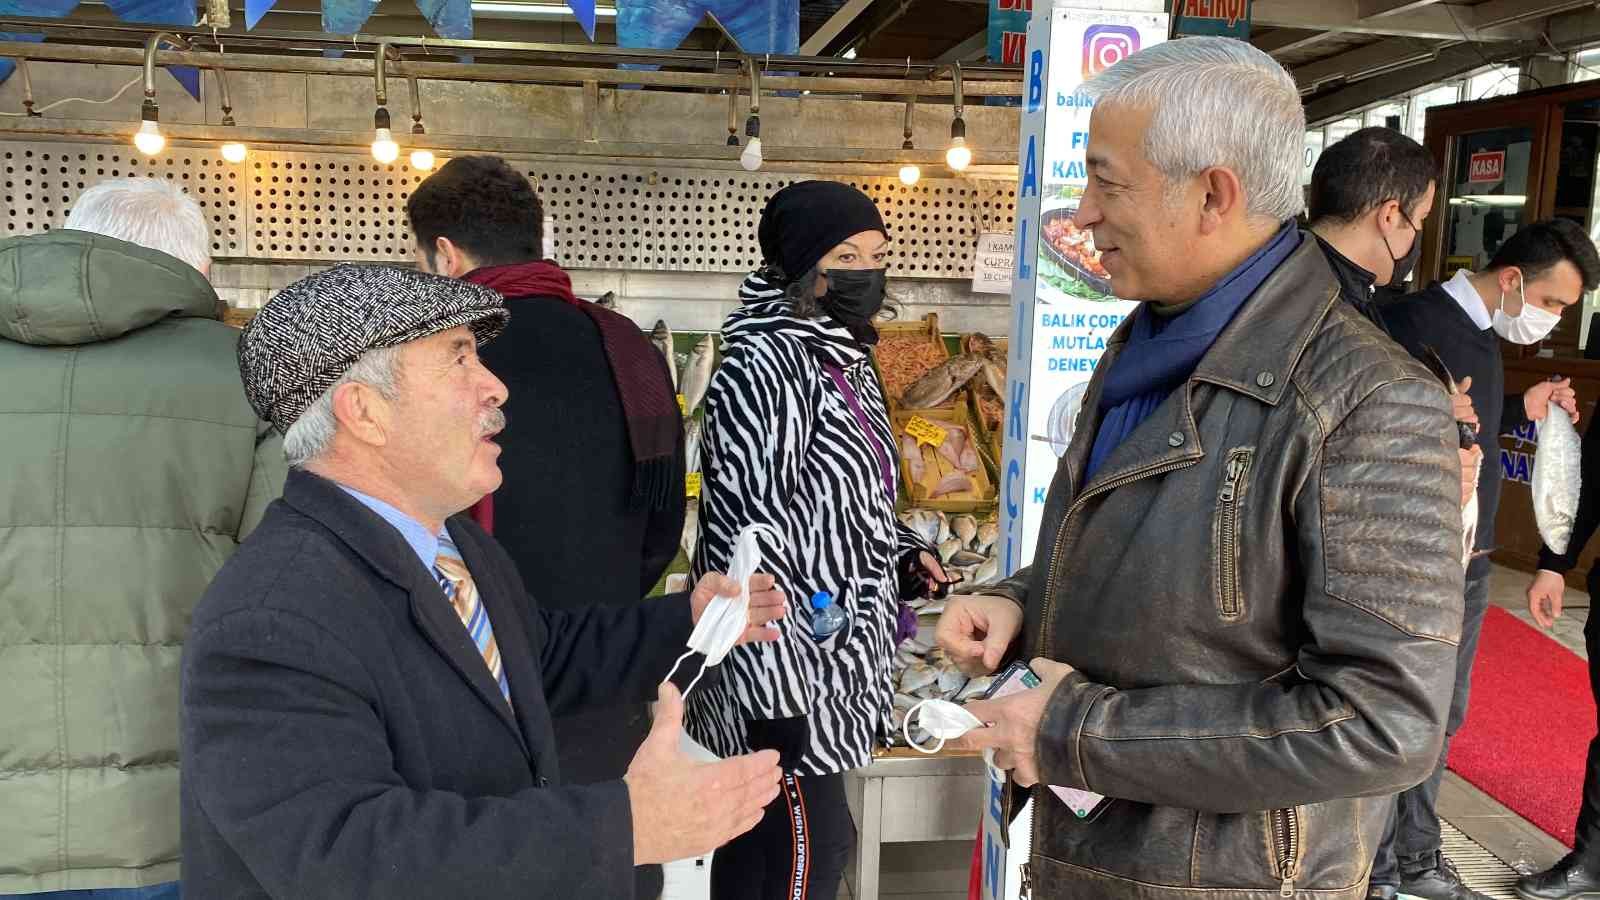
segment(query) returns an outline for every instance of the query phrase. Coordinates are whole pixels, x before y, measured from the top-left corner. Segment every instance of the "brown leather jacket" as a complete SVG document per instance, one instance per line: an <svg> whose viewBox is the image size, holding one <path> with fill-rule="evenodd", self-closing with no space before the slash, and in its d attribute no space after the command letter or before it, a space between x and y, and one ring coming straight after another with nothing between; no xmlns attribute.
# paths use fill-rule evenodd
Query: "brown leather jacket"
<svg viewBox="0 0 1600 900"><path fill-rule="evenodd" d="M1101 382L1125 340L1126 325L1113 339L1085 399L1074 443L1053 477L1034 563L999 588L1027 609L1020 653L1057 659L1078 669L1052 696L1036 743L1041 775L1049 783L1091 790L1118 799L1093 820L1079 821L1054 795L1036 793L1030 878L1035 898L1225 898L1362 896L1391 795L1423 780L1439 757L1462 617L1458 462L1447 396L1436 379L1345 302L1315 241L1305 240L1244 306L1186 383L1116 449L1086 487L1080 482L1096 430Z"/></svg>

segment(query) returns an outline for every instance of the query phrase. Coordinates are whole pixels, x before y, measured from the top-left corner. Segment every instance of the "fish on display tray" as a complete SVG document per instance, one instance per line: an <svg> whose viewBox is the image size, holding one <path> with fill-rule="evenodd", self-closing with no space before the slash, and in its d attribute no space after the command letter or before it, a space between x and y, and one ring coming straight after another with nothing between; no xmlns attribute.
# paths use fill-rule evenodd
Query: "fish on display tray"
<svg viewBox="0 0 1600 900"><path fill-rule="evenodd" d="M682 391L685 398L685 414L693 416L704 399L715 365L715 342L713 336L707 332L696 344L681 375Z"/></svg>
<svg viewBox="0 0 1600 900"><path fill-rule="evenodd" d="M666 361L674 391L678 391L679 379L671 329L663 319L658 319L650 335L651 341L662 354Z"/></svg>
<svg viewBox="0 0 1600 900"><path fill-rule="evenodd" d="M944 404L976 376L980 373L987 358L979 354L964 354L950 358L907 387L901 397L901 406L910 409L930 409Z"/></svg>

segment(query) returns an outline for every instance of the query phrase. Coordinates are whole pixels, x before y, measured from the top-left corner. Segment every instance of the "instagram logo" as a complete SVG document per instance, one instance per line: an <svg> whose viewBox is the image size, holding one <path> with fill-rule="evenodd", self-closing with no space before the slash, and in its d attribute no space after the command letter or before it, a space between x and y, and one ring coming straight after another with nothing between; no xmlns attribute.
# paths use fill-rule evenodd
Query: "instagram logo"
<svg viewBox="0 0 1600 900"><path fill-rule="evenodd" d="M1096 24L1088 26L1085 32L1083 50L1083 77L1087 79L1109 68L1140 49L1140 38L1137 29L1128 26Z"/></svg>

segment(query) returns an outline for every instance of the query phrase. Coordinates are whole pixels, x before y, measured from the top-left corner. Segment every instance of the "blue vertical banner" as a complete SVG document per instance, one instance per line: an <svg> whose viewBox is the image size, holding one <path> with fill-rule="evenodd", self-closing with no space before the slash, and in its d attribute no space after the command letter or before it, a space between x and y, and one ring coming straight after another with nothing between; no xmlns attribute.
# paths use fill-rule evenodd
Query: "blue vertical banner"
<svg viewBox="0 0 1600 900"><path fill-rule="evenodd" d="M1008 65L1022 65L1026 49L1027 29L1034 5L1033 0L989 0L988 29L988 59L994 63Z"/></svg>
<svg viewBox="0 0 1600 900"><path fill-rule="evenodd" d="M1202 35L1209 36L1222 36L1248 40L1250 35L1251 0L1179 0L1178 14L1174 18L1175 33L1180 36Z"/></svg>

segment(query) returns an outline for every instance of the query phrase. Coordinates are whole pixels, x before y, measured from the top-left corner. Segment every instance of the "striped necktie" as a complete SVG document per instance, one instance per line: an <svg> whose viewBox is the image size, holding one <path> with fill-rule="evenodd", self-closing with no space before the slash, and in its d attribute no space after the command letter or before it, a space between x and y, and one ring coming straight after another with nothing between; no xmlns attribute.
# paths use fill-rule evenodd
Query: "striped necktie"
<svg viewBox="0 0 1600 900"><path fill-rule="evenodd" d="M451 603L486 664L491 675L497 682L505 699L510 702L509 687L488 615L474 582L457 548L447 534L441 534L436 566L436 572L446 597Z"/></svg>

